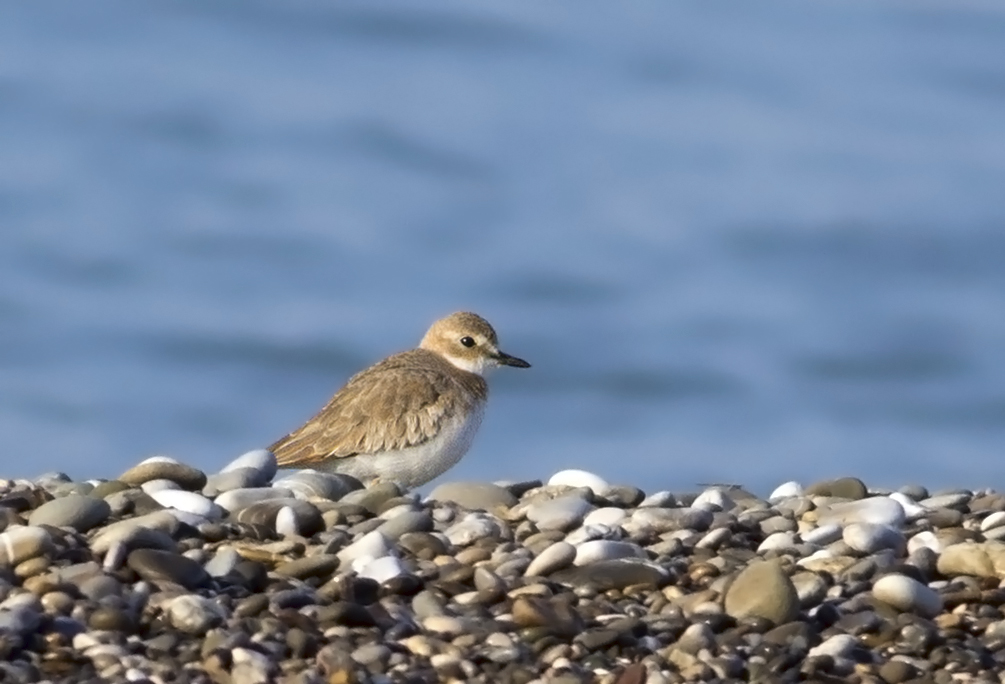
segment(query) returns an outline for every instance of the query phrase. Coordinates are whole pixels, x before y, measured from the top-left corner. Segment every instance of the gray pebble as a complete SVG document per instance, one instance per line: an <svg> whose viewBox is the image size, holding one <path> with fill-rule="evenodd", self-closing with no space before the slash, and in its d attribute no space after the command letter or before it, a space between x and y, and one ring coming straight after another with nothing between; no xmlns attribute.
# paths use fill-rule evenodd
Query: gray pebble
<svg viewBox="0 0 1005 684"><path fill-rule="evenodd" d="M533 504L527 510L527 518L536 524L539 529L568 530L581 524L586 515L593 509L593 505L581 498L574 496L564 496L555 499Z"/></svg>
<svg viewBox="0 0 1005 684"><path fill-rule="evenodd" d="M506 488L494 484L474 482L448 482L438 485L430 494L428 500L449 503L453 503L470 510L478 510L491 511L497 508L510 508L517 504L517 498Z"/></svg>
<svg viewBox="0 0 1005 684"><path fill-rule="evenodd" d="M205 584L210 577L198 562L182 556L169 552L153 549L137 549L129 554L127 561L128 566L144 579L153 582L166 580L180 585L188 589L195 589Z"/></svg>
<svg viewBox="0 0 1005 684"><path fill-rule="evenodd" d="M546 548L530 563L525 572L526 576L546 576L556 571L566 568L573 564L577 553L576 547L565 541L558 541Z"/></svg>

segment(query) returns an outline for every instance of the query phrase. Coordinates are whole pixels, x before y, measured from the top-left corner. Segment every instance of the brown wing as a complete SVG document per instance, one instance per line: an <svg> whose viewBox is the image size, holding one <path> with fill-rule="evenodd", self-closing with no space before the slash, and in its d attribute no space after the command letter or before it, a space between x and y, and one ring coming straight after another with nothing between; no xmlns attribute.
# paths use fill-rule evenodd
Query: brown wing
<svg viewBox="0 0 1005 684"><path fill-rule="evenodd" d="M392 356L352 377L311 420L270 446L280 465L286 467L310 467L324 460L405 448L421 444L436 434L445 418L472 407L475 403L486 398L488 386L480 376L457 369L434 353L419 349Z"/></svg>

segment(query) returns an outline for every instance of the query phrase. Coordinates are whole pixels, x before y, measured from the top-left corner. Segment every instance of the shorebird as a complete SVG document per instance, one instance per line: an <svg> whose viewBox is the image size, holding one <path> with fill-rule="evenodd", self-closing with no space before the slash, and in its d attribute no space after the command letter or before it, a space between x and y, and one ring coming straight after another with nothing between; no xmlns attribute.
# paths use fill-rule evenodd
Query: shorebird
<svg viewBox="0 0 1005 684"><path fill-rule="evenodd" d="M269 447L281 468L307 468L351 475L366 483L389 480L409 489L426 483L453 467L466 453L481 422L489 392L484 373L500 365L528 369L530 363L500 351L497 336L489 322L474 313L457 312L433 323L416 349L393 355L354 375L313 418Z"/></svg>

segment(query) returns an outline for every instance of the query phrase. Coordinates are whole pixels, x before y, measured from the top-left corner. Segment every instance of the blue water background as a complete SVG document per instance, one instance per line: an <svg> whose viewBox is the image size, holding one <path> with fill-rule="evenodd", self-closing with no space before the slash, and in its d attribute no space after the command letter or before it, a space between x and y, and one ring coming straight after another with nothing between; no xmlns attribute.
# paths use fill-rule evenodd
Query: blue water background
<svg viewBox="0 0 1005 684"><path fill-rule="evenodd" d="M0 476L21 478L59 469L77 478L112 477L147 455L164 452L211 472L245 450L266 445L309 417L350 374L387 354L414 346L431 321L459 308L478 311L495 323L505 350L532 361L532 370L496 373L488 415L473 449L449 478L526 480L575 466L648 489L690 489L703 482L741 483L764 494L781 481L853 474L874 485L1005 487L1005 7L999 2L854 0L661 3L219 1L69 3L37 0L3 4L0 27Z"/></svg>

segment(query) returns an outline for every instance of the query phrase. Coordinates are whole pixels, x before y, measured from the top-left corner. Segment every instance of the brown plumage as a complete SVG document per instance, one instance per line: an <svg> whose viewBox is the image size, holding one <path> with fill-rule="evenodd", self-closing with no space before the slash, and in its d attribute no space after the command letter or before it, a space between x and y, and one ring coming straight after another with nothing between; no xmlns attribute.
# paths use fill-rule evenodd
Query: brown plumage
<svg viewBox="0 0 1005 684"><path fill-rule="evenodd" d="M300 428L279 440L270 447L282 467L314 467L319 461L401 449L421 445L437 433L446 417L474 409L475 405L488 399L488 387L484 377L458 369L436 353L421 348L400 353L387 358L353 376L316 415Z"/></svg>
<svg viewBox="0 0 1005 684"><path fill-rule="evenodd" d="M496 333L488 322L473 313L455 313L433 324L417 349L395 354L353 376L313 418L269 447L281 467L310 468L346 473L362 479L389 479L413 487L435 477L456 463L467 450L480 421L489 390L482 372L499 365L530 367L525 361L499 351Z"/></svg>

